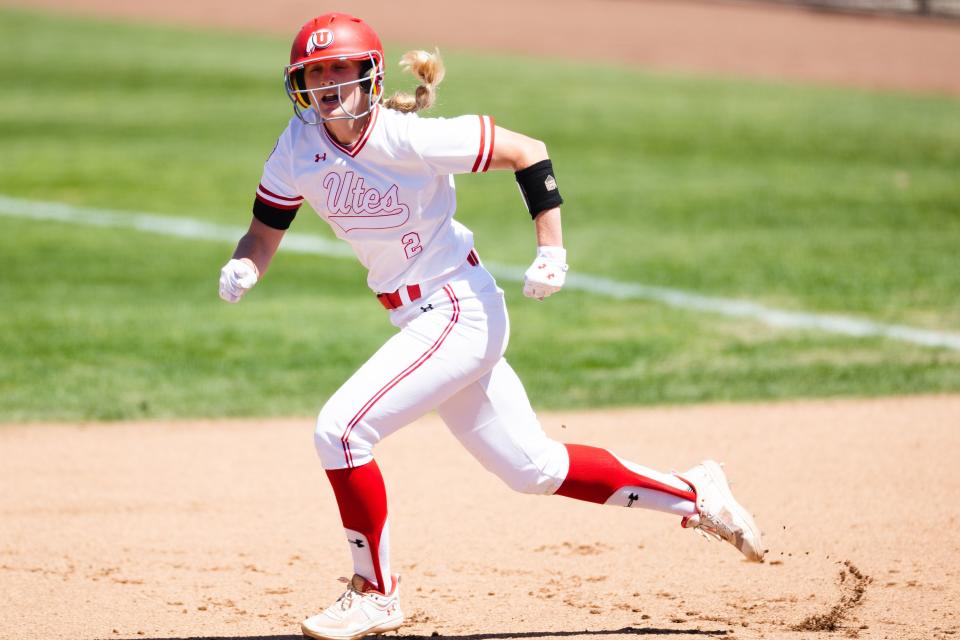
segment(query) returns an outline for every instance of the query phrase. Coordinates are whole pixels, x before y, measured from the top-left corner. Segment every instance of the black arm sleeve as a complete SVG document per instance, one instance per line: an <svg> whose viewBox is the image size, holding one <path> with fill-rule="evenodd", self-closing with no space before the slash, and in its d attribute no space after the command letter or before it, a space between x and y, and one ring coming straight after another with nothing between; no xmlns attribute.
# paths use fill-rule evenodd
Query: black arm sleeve
<svg viewBox="0 0 960 640"><path fill-rule="evenodd" d="M292 209L277 208L265 203L258 198L255 198L252 211L255 218L264 224L272 228L280 230L285 230L289 228L299 209L299 206Z"/></svg>
<svg viewBox="0 0 960 640"><path fill-rule="evenodd" d="M551 160L546 159L514 173L522 196L530 214L535 219L540 212L562 205L563 200L559 192Z"/></svg>

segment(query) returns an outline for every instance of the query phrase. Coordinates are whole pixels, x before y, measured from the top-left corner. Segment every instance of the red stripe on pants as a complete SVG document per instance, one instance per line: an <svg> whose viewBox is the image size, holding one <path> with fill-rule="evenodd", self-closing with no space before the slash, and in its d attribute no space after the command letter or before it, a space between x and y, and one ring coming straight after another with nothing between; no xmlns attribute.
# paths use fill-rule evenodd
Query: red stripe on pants
<svg viewBox="0 0 960 640"><path fill-rule="evenodd" d="M566 477L556 494L579 500L603 504L616 492L626 486L634 486L662 492L696 503L696 497L692 491L686 491L672 487L650 478L634 473L620 463L615 456L605 449L581 445L565 444L569 455L569 469Z"/></svg>
<svg viewBox="0 0 960 640"><path fill-rule="evenodd" d="M441 334L429 349L420 356L417 360L380 389L374 396L369 399L348 424L341 438L346 463L349 467L353 467L353 458L349 443L350 434L355 426L385 394L429 359L443 343L456 324L460 313L459 301L449 284L442 287L453 307L453 312L450 320Z"/></svg>
<svg viewBox="0 0 960 640"><path fill-rule="evenodd" d="M384 593L389 593L388 580L382 574L379 555L381 536L387 517L387 504L385 487L381 473L375 461L358 467L325 471L335 494L344 528L362 533L367 539L377 582L377 589Z"/></svg>

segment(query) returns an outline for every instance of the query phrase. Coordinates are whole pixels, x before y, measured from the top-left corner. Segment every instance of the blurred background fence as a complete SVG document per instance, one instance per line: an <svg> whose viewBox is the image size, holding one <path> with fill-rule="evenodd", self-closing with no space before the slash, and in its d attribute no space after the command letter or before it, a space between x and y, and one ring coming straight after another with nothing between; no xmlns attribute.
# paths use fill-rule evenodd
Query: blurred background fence
<svg viewBox="0 0 960 640"><path fill-rule="evenodd" d="M766 0L770 2L799 5L821 10L848 11L859 12L905 14L936 17L946 17L960 19L960 0Z"/></svg>

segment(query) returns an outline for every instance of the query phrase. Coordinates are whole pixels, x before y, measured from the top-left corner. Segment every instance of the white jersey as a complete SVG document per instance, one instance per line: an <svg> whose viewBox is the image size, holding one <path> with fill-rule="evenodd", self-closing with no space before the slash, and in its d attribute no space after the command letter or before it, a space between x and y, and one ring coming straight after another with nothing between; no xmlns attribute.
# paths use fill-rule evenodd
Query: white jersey
<svg viewBox="0 0 960 640"><path fill-rule="evenodd" d="M489 168L494 144L494 118L487 116L470 115L451 118L424 118L376 106L359 140L350 147L344 147L331 137L324 126L308 125L293 117L266 163L254 206L254 216L272 227L286 229L304 199L330 225L336 236L348 242L363 265L368 269L368 286L376 292L391 292L405 285L418 284L448 274L462 265L473 247L472 232L453 219L456 203L453 174L485 171Z"/></svg>

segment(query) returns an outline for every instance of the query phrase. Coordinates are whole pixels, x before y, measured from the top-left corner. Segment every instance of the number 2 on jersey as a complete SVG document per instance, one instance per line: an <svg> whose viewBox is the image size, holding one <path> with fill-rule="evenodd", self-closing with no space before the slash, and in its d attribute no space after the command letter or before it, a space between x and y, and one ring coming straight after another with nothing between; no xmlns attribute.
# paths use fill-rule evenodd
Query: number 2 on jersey
<svg viewBox="0 0 960 640"><path fill-rule="evenodd" d="M404 251L407 259L411 259L422 250L421 241L419 235L415 232L411 232L402 236L401 241L404 247Z"/></svg>

